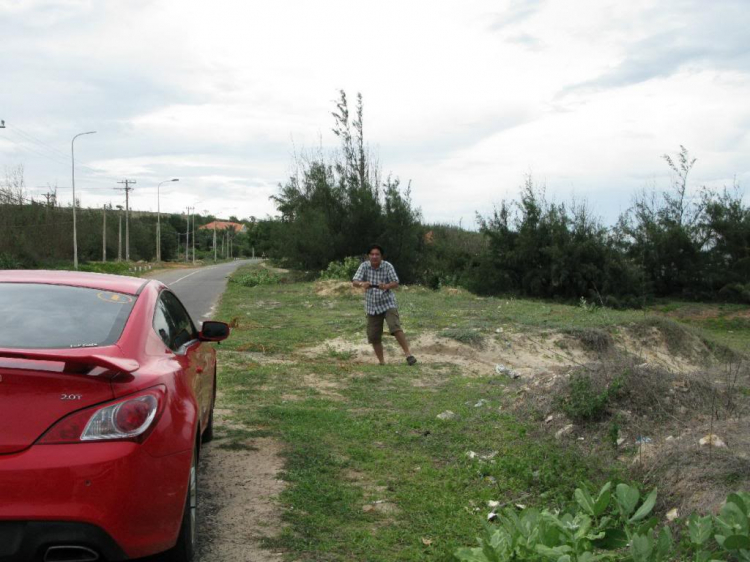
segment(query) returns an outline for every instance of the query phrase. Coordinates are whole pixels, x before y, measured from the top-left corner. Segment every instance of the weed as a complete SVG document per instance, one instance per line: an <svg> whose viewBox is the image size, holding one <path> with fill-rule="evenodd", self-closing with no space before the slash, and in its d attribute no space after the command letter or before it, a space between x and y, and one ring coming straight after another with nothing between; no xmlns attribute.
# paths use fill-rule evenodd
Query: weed
<svg viewBox="0 0 750 562"><path fill-rule="evenodd" d="M320 275L320 279L327 280L343 280L350 281L356 273L362 261L356 257L347 257L340 261L333 261L329 263L327 268Z"/></svg>
<svg viewBox="0 0 750 562"><path fill-rule="evenodd" d="M261 285L274 285L281 282L281 277L273 273L266 269L259 268L243 274L232 276L230 282L246 287L255 287Z"/></svg>
<svg viewBox="0 0 750 562"><path fill-rule="evenodd" d="M608 333L600 329L594 328L572 328L564 330L564 332L576 338L586 350L599 353L604 353L610 351L614 345L613 337Z"/></svg>
<svg viewBox="0 0 750 562"><path fill-rule="evenodd" d="M579 421L593 421L601 419L607 412L607 407L613 397L617 396L623 384L623 380L619 377L603 389L595 388L591 375L579 372L572 375L567 390L567 395L558 400L560 407L571 419Z"/></svg>
<svg viewBox="0 0 750 562"><path fill-rule="evenodd" d="M485 343L485 338L480 332L474 329L460 328L451 328L443 330L440 334L440 337L452 339L471 346L479 348L483 347Z"/></svg>

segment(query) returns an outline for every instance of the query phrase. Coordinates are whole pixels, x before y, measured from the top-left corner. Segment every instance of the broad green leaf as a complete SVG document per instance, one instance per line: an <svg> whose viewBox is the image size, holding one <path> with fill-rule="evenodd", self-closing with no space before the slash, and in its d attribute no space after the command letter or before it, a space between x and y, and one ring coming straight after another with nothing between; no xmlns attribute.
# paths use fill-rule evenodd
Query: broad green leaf
<svg viewBox="0 0 750 562"><path fill-rule="evenodd" d="M597 517L601 516L606 510L608 508L611 498L611 483L608 482L600 491L595 502L594 507L594 515Z"/></svg>
<svg viewBox="0 0 750 562"><path fill-rule="evenodd" d="M674 546L674 542L672 534L669 528L665 526L661 530L658 536L656 547L659 560L667 560Z"/></svg>
<svg viewBox="0 0 750 562"><path fill-rule="evenodd" d="M536 545L535 549L537 553L549 558L555 560L573 551L571 547L567 545L563 545L551 548L543 545Z"/></svg>
<svg viewBox="0 0 750 562"><path fill-rule="evenodd" d="M727 498L727 503L733 503L737 505L740 509L746 516L750 516L748 512L748 508L750 507L740 493L732 493Z"/></svg>
<svg viewBox="0 0 750 562"><path fill-rule="evenodd" d="M653 538L647 535L634 535L631 541L630 552L634 562L648 562L654 549L654 543Z"/></svg>
<svg viewBox="0 0 750 562"><path fill-rule="evenodd" d="M733 535L726 537L722 545L724 549L731 550L750 550L750 536L744 535Z"/></svg>
<svg viewBox="0 0 750 562"><path fill-rule="evenodd" d="M454 556L461 562L489 562L482 552L482 548L461 548L454 552Z"/></svg>
<svg viewBox="0 0 750 562"><path fill-rule="evenodd" d="M629 520L631 523L639 521L643 519L649 515L653 509L656 501L657 495L657 489L655 488L647 497L644 502L636 512Z"/></svg>
<svg viewBox="0 0 750 562"><path fill-rule="evenodd" d="M569 555L565 555L558 558L557 562L571 562L571 558Z"/></svg>
<svg viewBox="0 0 750 562"><path fill-rule="evenodd" d="M594 545L599 548L606 550L618 550L627 546L628 542L628 537L624 530L620 528L609 528L605 530L605 537L594 542Z"/></svg>
<svg viewBox="0 0 750 562"><path fill-rule="evenodd" d="M742 510L740 506L733 502L728 502L721 508L720 516L716 519L721 523L723 523L734 532L731 534L748 534L748 518Z"/></svg>
<svg viewBox="0 0 750 562"><path fill-rule="evenodd" d="M701 546L711 537L713 530L713 524L711 516L701 517L694 513L689 518L687 522L688 529L691 543L695 545Z"/></svg>
<svg viewBox="0 0 750 562"><path fill-rule="evenodd" d="M634 511L640 497L640 495L637 489L626 484L622 483L617 485L616 490L616 498L621 512L624 517L628 517Z"/></svg>
<svg viewBox="0 0 750 562"><path fill-rule="evenodd" d="M642 521L632 530L632 534L636 534L645 535L658 526L658 520L656 517L652 517L644 521Z"/></svg>
<svg viewBox="0 0 750 562"><path fill-rule="evenodd" d="M586 513L592 516L596 515L595 503L588 491L584 489L577 488L574 495L577 502Z"/></svg>

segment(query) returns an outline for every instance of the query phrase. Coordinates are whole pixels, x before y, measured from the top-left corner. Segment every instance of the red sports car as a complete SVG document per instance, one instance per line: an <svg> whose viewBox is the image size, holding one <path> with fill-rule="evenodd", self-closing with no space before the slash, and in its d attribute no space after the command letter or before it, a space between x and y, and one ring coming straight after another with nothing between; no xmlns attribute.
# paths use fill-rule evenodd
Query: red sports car
<svg viewBox="0 0 750 562"><path fill-rule="evenodd" d="M0 271L0 309L5 327L0 331L0 561L56 562L130 559L166 551L168 559L184 562L192 560L196 533L197 467L202 442L211 439L216 385L216 353L210 343L228 338L229 326L220 322L204 322L199 332L177 297L160 282L119 276L70 272L30 271Z"/></svg>

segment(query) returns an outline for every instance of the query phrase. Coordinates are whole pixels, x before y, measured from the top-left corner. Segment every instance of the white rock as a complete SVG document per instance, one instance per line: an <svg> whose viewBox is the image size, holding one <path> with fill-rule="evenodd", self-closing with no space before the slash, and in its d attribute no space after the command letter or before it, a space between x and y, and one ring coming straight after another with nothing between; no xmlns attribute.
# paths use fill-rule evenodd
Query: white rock
<svg viewBox="0 0 750 562"><path fill-rule="evenodd" d="M618 447L622 446L625 442L625 438L620 437L620 438L617 439L617 443L616 441Z"/></svg>
<svg viewBox="0 0 750 562"><path fill-rule="evenodd" d="M557 431L555 435L556 439L561 439L562 437L572 433L574 425L570 424L569 424Z"/></svg>
<svg viewBox="0 0 750 562"><path fill-rule="evenodd" d="M437 418L443 420L450 420L455 418L457 414L449 410L447 410L437 415Z"/></svg>
<svg viewBox="0 0 750 562"><path fill-rule="evenodd" d="M550 423L553 421L554 417L553 415L549 415L545 420L545 423L549 424Z"/></svg>
<svg viewBox="0 0 750 562"><path fill-rule="evenodd" d="M493 509L499 506L500 504L500 502L495 500L489 500L487 503L488 507L493 508Z"/></svg>
<svg viewBox="0 0 750 562"><path fill-rule="evenodd" d="M466 456L470 459L474 459L478 457L478 455L476 452L472 451L468 451L466 454Z"/></svg>
<svg viewBox="0 0 750 562"><path fill-rule="evenodd" d="M677 508L674 508L667 512L666 516L667 520L671 522L678 518L679 516L679 512Z"/></svg>
<svg viewBox="0 0 750 562"><path fill-rule="evenodd" d="M709 434L699 440L699 445L704 446L709 445L714 447L725 448L726 446L725 442L715 434Z"/></svg>

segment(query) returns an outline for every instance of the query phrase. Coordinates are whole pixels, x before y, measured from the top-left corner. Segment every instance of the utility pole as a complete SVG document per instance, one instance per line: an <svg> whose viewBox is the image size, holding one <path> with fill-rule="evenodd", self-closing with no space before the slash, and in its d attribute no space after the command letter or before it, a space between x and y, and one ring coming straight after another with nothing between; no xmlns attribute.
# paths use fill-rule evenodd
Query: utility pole
<svg viewBox="0 0 750 562"><path fill-rule="evenodd" d="M134 180L130 180L126 179L117 183L126 185L124 188L114 188L116 189L125 191L126 200L125 211L125 232L126 230L125 239L125 260L128 261L130 260L129 232L129 192L133 190L130 186L130 184L134 184L137 182Z"/></svg>
<svg viewBox="0 0 750 562"><path fill-rule="evenodd" d="M192 260L194 266L195 264L195 241L196 237L195 226L195 212L193 212L192 227ZM195 209L193 206L193 211L195 211Z"/></svg>
<svg viewBox="0 0 750 562"><path fill-rule="evenodd" d="M120 205L115 206L119 211L118 215L119 217L118 241L118 256L117 261L120 262L122 261L122 213L123 207Z"/></svg>
<svg viewBox="0 0 750 562"><path fill-rule="evenodd" d="M190 245L190 214L191 208L187 206L187 221L186 238L185 257L185 261L188 262L190 253L189 249Z"/></svg>
<svg viewBox="0 0 750 562"><path fill-rule="evenodd" d="M103 251L103 257L102 261L105 262L107 261L106 254L106 212L107 208L106 203L103 207L103 247L102 245Z"/></svg>
<svg viewBox="0 0 750 562"><path fill-rule="evenodd" d="M213 236L213 240L214 258L214 262L217 262L217 250L216 229L216 220L214 221Z"/></svg>

